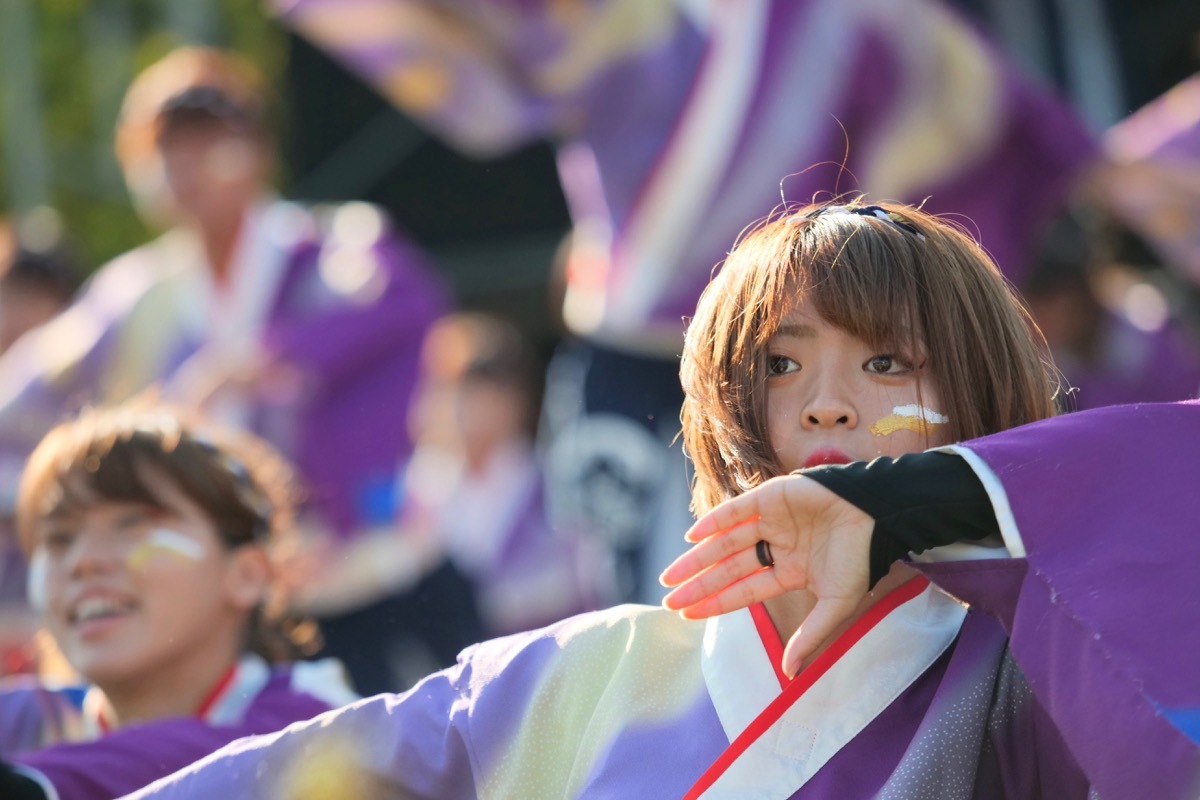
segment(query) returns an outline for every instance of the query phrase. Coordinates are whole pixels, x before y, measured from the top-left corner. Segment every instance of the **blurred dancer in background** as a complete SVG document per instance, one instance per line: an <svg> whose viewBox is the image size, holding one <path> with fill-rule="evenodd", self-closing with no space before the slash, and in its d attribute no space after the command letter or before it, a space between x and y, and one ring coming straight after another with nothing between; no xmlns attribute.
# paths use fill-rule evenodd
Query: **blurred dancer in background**
<svg viewBox="0 0 1200 800"><path fill-rule="evenodd" d="M48 629L83 683L53 686L33 680L0 682L0 758L17 766L17 775L0 765L0 795L13 799L39 792L64 800L109 800L190 763L239 736L272 731L356 698L334 661L287 663L303 653L312 628L290 618L274 564L278 547L292 534L291 468L259 439L143 404L89 412L53 430L34 452L21 482L17 521L25 551L33 559L29 591Z"/></svg>
<svg viewBox="0 0 1200 800"><path fill-rule="evenodd" d="M69 243L65 240L57 214L49 209L39 209L14 226L0 220L0 354L6 351L26 332L50 320L70 304L78 288L82 267L77 263Z"/></svg>
<svg viewBox="0 0 1200 800"><path fill-rule="evenodd" d="M13 225L0 220L0 354L7 350L25 333L50 320L68 305L78 288L80 269L64 236L58 215L48 209L39 209ZM37 670L39 661L36 615L26 602L25 560L17 541L9 515L0 515L0 676Z"/></svg>
<svg viewBox="0 0 1200 800"><path fill-rule="evenodd" d="M1059 316L1074 340L1061 342L1055 353L1061 367L1078 389L1079 408L1127 402L1180 399L1200 393L1200 73L1186 79L1104 131L1104 161L1084 187L1075 221L1083 236L1083 253L1070 259L1075 265L1073 271L1058 259L1060 273L1080 272L1089 289L1090 307L1077 291L1069 294L1075 312Z"/></svg>
<svg viewBox="0 0 1200 800"><path fill-rule="evenodd" d="M599 605L611 597L605 551L564 532L552 531L546 520L543 465L533 445L545 366L524 333L512 323L494 315L478 312L449 316L434 326L423 347L423 372L410 425L418 447L404 478L413 521L434 531L455 564L473 581L488 637L536 628Z"/></svg>
<svg viewBox="0 0 1200 800"><path fill-rule="evenodd" d="M394 517L339 549L332 538L315 531L293 573L298 607L326 617L369 603L384 603L390 610L387 630L362 629L361 636L382 638L392 673L379 675L369 686L395 690L411 685L431 671L452 664L460 649L486 638L533 629L612 601L614 588L608 552L591 540L551 530L545 515L543 466L533 444L544 364L526 334L511 321L486 312L458 312L435 322L422 347L421 372L408 425L416 446L412 458L398 469ZM438 599L436 608L422 600L435 593Z"/></svg>
<svg viewBox="0 0 1200 800"><path fill-rule="evenodd" d="M404 422L417 372L419 344L428 326L448 305L446 290L426 259L376 208L360 203L310 209L278 198L269 185L275 157L263 77L233 53L194 47L175 50L139 74L127 92L117 131L117 154L138 208L170 228L159 238L117 258L94 274L73 307L12 349L0 365L0 446L6 477L15 474L34 443L50 426L84 404L119 400L158 383L166 396L262 435L296 464L308 492L305 510L339 535L351 535L372 513L369 500L411 448ZM372 658L371 646L346 645Z"/></svg>

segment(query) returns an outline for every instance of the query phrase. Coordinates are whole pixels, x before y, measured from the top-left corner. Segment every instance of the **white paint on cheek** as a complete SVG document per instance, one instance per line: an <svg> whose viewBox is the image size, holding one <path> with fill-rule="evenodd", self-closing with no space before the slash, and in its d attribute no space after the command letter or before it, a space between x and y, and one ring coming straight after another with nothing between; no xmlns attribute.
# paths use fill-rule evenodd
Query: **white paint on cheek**
<svg viewBox="0 0 1200 800"><path fill-rule="evenodd" d="M27 598L32 609L40 613L46 610L48 602L47 582L48 578L48 568L47 557L44 551L37 549L31 559L27 577Z"/></svg>
<svg viewBox="0 0 1200 800"><path fill-rule="evenodd" d="M949 422L949 417L936 411L931 410L917 404L907 404L909 405L898 406L893 408L892 413L899 416L920 418L931 424L944 424Z"/></svg>
<svg viewBox="0 0 1200 800"><path fill-rule="evenodd" d="M143 567L148 559L160 552L193 561L202 560L205 554L204 546L192 538L180 532L166 528L156 528L148 534L143 542L131 552L128 558L129 566L135 569Z"/></svg>

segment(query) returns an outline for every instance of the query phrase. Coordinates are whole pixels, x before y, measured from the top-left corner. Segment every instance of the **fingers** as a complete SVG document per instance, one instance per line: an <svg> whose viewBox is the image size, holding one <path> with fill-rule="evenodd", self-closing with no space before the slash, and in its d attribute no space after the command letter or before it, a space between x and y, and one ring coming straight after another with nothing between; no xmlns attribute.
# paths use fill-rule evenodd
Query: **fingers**
<svg viewBox="0 0 1200 800"><path fill-rule="evenodd" d="M687 576L684 580L676 581L679 585L664 597L663 604L668 609L679 610L697 603L753 575L763 569L752 550L742 550L706 569L700 570Z"/></svg>
<svg viewBox="0 0 1200 800"><path fill-rule="evenodd" d="M660 576L660 582L665 586L676 586L719 563L744 550L753 549L758 539L757 520L750 520L742 523L726 531L721 531L702 540L680 556L666 568ZM754 568L760 568L758 562L754 558ZM755 570L751 569L741 574L748 574Z"/></svg>
<svg viewBox="0 0 1200 800"><path fill-rule="evenodd" d="M698 596L691 602L682 602L688 600L687 592L690 585L681 587L664 599L664 604L672 603L666 607L676 609L685 619L701 619L719 615L755 604L780 593L777 577L772 570L756 567L758 571L748 577L731 584L726 585L714 592L698 592ZM678 596L676 592L685 592Z"/></svg>
<svg viewBox="0 0 1200 800"><path fill-rule="evenodd" d="M809 658L823 642L832 638L840 626L852 617L858 603L854 600L843 598L819 598L816 604L806 618L801 626L788 642L785 648L782 667L786 675L793 678Z"/></svg>
<svg viewBox="0 0 1200 800"><path fill-rule="evenodd" d="M713 535L735 527L758 516L758 495L752 491L722 503L701 517L684 535L685 540L692 543L699 542Z"/></svg>

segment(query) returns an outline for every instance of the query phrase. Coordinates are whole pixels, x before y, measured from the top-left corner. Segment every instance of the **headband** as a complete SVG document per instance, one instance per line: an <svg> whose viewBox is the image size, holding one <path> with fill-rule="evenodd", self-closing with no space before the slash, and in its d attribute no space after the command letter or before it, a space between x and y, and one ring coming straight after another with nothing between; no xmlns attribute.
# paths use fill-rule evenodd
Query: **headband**
<svg viewBox="0 0 1200 800"><path fill-rule="evenodd" d="M890 223L922 240L926 238L919 228L900 213L886 209L877 205L873 205L852 207L839 205L829 205L818 208L803 215L802 218L809 219L829 214L843 213L875 218Z"/></svg>

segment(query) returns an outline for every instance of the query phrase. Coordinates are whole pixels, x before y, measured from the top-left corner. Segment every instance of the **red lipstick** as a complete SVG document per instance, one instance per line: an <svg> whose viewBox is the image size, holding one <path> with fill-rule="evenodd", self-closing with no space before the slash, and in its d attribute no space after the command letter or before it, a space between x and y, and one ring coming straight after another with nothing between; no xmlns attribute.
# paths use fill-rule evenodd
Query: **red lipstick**
<svg viewBox="0 0 1200 800"><path fill-rule="evenodd" d="M843 452L835 448L821 448L810 453L803 464L803 468L808 468L826 464L846 464L851 463L855 460Z"/></svg>

